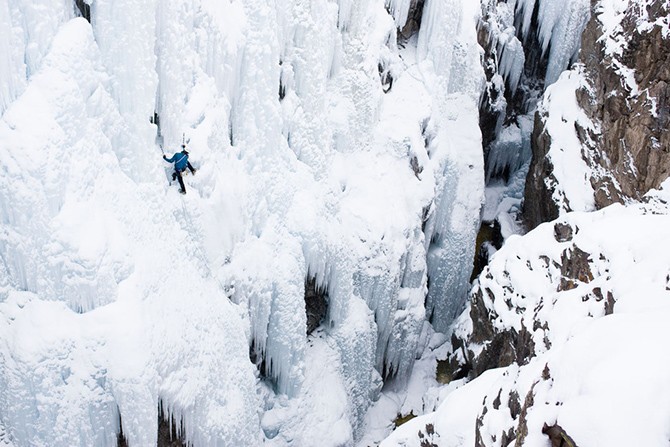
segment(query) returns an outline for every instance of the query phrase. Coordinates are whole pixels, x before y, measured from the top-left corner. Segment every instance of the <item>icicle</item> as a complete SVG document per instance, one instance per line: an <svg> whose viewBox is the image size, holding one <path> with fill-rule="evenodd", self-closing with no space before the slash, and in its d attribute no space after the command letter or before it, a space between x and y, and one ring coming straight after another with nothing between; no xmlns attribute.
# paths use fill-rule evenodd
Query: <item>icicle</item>
<svg viewBox="0 0 670 447"><path fill-rule="evenodd" d="M354 0L337 0L339 8L338 13L338 27L342 30L346 30L348 27L350 22Z"/></svg>
<svg viewBox="0 0 670 447"><path fill-rule="evenodd" d="M581 35L590 17L590 0L569 0L565 2L559 2L551 0L516 0L512 5L516 10L521 18L521 33L526 39L530 31L531 21L534 9L538 8L537 18L538 22L537 34L544 54L550 47L548 65L545 80L546 85L551 84L557 80L560 74L576 56L581 42Z"/></svg>
<svg viewBox="0 0 670 447"><path fill-rule="evenodd" d="M562 71L566 69L571 61L575 61L581 42L581 35L590 17L590 2L586 0L571 0L565 5L545 0L541 4L539 13L541 41L543 45L543 51L546 51L547 45L551 45L545 83L549 85L555 82L559 77Z"/></svg>
<svg viewBox="0 0 670 447"><path fill-rule="evenodd" d="M486 175L487 183L491 178L503 175L511 175L530 160L531 155L530 142L530 131L533 127L527 125L528 117L523 116L519 118L521 125L513 123L502 129L496 140L491 146L487 159L488 163Z"/></svg>
<svg viewBox="0 0 670 447"><path fill-rule="evenodd" d="M386 0L386 5L390 10L393 16L397 28L401 28L404 27L407 21L409 10L412 4L413 0Z"/></svg>

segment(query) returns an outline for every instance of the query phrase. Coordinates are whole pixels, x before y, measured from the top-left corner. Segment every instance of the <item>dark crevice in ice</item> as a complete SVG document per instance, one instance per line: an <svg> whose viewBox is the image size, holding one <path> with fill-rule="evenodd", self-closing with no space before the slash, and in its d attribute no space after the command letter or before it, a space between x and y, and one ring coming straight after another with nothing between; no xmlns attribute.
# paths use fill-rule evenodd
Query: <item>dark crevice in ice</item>
<svg viewBox="0 0 670 447"><path fill-rule="evenodd" d="M329 298L327 288L317 284L315 277L308 277L305 281L305 307L307 324L306 325L306 333L309 335L325 322L328 312L328 306Z"/></svg>
<svg viewBox="0 0 670 447"><path fill-rule="evenodd" d="M184 421L181 419L178 426L173 414L171 415L166 414L166 413L162 402L159 402L158 421L158 426L157 447L188 447L191 445L183 438L184 428Z"/></svg>
<svg viewBox="0 0 670 447"><path fill-rule="evenodd" d="M79 16L85 18L90 24L91 20L91 9L90 4L87 3L83 0L75 0L75 4L76 8L75 13Z"/></svg>

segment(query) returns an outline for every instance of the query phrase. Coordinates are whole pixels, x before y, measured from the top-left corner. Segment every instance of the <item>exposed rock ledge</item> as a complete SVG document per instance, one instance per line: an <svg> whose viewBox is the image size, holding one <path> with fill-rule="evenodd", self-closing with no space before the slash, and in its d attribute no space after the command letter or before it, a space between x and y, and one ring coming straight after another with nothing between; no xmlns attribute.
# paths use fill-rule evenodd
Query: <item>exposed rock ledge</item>
<svg viewBox="0 0 670 447"><path fill-rule="evenodd" d="M664 0L629 1L624 11L614 11L615 6L593 2L593 15L582 36L580 61L583 66L576 69L584 78L575 92L577 103L583 114L579 120L568 116L560 117L566 122L573 120L578 143L572 147L556 147L566 130L551 129L547 106L538 110L532 142L533 159L527 180L524 214L528 227L532 228L565 212L584 209L561 184L566 182L556 170L556 165L566 163L564 152L569 150L576 151L587 165L587 177L568 180L584 182L583 189L592 190L592 205L596 210L612 203L639 199L651 189L658 188L670 173L670 49L669 4ZM567 174L578 177L578 170Z"/></svg>

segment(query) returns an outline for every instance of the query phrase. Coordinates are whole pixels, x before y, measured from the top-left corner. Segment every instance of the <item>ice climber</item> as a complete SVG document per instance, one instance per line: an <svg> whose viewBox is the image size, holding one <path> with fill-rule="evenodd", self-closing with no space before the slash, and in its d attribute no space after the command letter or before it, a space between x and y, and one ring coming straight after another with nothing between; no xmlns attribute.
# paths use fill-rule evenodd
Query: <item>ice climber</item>
<svg viewBox="0 0 670 447"><path fill-rule="evenodd" d="M172 181L178 179L181 188L179 192L182 194L186 194L186 192L182 176L182 172L183 172L188 168L194 175L196 171L187 159L189 154L186 150L185 145L182 145L182 151L175 153L171 158L167 158L164 154L163 157L164 160L170 163L174 163L174 171L172 175Z"/></svg>

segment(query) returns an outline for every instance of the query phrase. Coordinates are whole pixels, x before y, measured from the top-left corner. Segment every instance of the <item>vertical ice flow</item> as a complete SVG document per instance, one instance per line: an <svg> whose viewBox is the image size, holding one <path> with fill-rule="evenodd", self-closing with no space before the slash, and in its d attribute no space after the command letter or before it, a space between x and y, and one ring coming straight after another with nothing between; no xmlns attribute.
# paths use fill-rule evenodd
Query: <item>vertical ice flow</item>
<svg viewBox="0 0 670 447"><path fill-rule="evenodd" d="M435 73L429 82L434 94L434 104L441 113L433 131L434 136L428 150L437 173L437 192L426 227L427 262L430 285L427 298L427 311L438 330L445 331L465 303L474 253L474 241L478 227L484 187L481 135L478 124L477 106L483 82L483 72L479 63L478 48L474 26L478 16L478 6L457 0L442 2L427 0L424 9L424 19L419 37L419 55L432 65Z"/></svg>
<svg viewBox="0 0 670 447"><path fill-rule="evenodd" d="M559 77L562 71L568 68L569 63L575 60L579 49L582 33L590 17L591 5L588 0L570 0L566 2L558 2L550 0L519 0L514 2L521 18L521 27L522 35L527 37L531 27L532 17L534 9L538 8L538 36L543 52L549 51L547 72L544 82L548 85L554 83Z"/></svg>
<svg viewBox="0 0 670 447"><path fill-rule="evenodd" d="M3 279L0 309L0 408L17 408L0 416L18 445L114 445L119 414L130 445L155 445L158 404L183 424L183 436L194 445L256 445L264 440L274 444L309 431L290 423L318 402L314 371L306 370L315 345L328 345L328 371L338 374L339 413L324 415L341 434L321 433L324 446L346 433L348 444L360 435L362 419L381 388L383 378L405 380L411 370L423 321L429 313L437 329L446 330L465 295L482 195L483 172L477 110L482 78L475 32L477 7L460 0L426 2L417 50L414 38L402 50L396 46L396 29L404 23L411 1L184 1L148 2L99 0L92 4L92 23L72 18L72 3L49 3L49 17L33 14L18 25L11 20L47 4L0 3L2 26L18 31L0 34L0 48L19 48L0 55L10 61L14 75L2 76L2 99L7 108L0 122L1 212L0 254L8 279ZM167 152L177 148L185 131L199 173L189 179L185 198L166 185L159 148L153 144L156 128L148 120L157 111ZM313 342L305 333L304 281L313 276L329 292L328 313ZM280 410L283 404L296 410L274 431L261 424L258 408ZM259 355L259 373L249 359L249 344ZM13 341L22 345L25 354L15 361ZM393 75L393 85L382 85L384 73ZM39 400L42 419L32 420ZM36 392L33 383L48 384ZM57 359L43 353L61 352Z"/></svg>

